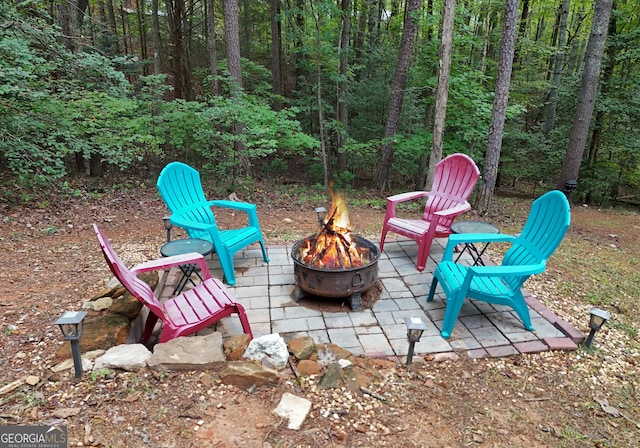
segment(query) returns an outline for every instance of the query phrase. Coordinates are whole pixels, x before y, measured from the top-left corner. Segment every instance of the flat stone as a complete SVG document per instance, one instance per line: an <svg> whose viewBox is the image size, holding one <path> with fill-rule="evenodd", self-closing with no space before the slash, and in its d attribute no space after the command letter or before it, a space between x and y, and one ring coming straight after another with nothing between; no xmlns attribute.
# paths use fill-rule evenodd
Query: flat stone
<svg viewBox="0 0 640 448"><path fill-rule="evenodd" d="M543 343L547 344L550 350L559 350L572 351L578 348L577 344L571 339L567 337L558 337L556 338L545 338Z"/></svg>
<svg viewBox="0 0 640 448"><path fill-rule="evenodd" d="M583 343L585 339L585 335L580 331L574 327L568 322L562 319L558 318L554 323L556 327L570 338L577 344Z"/></svg>
<svg viewBox="0 0 640 448"><path fill-rule="evenodd" d="M234 385L240 388L247 389L252 386L263 386L277 383L280 377L277 371L264 366L252 361L229 362L219 373L220 378L223 383L229 385Z"/></svg>
<svg viewBox="0 0 640 448"><path fill-rule="evenodd" d="M306 376L315 375L321 372L322 368L317 362L311 360L305 359L298 362L297 367L298 371L301 376Z"/></svg>
<svg viewBox="0 0 640 448"><path fill-rule="evenodd" d="M309 359L315 350L315 343L313 338L307 336L294 339L288 342L288 348L289 352L299 360Z"/></svg>
<svg viewBox="0 0 640 448"><path fill-rule="evenodd" d="M273 412L280 417L288 419L288 429L297 430L301 427L308 415L311 409L311 401L301 397L296 396L290 393L284 393L278 406Z"/></svg>
<svg viewBox="0 0 640 448"><path fill-rule="evenodd" d="M179 337L171 340L165 343L157 344L154 349L152 356L148 359L147 364L151 369L158 371L185 370L218 370L224 366L226 362L223 350L222 341L222 335L219 331L208 335L200 336Z"/></svg>
<svg viewBox="0 0 640 448"><path fill-rule="evenodd" d="M228 360L233 361L240 361L251 339L249 335L245 334L239 335L233 335L224 341L223 346L225 355Z"/></svg>
<svg viewBox="0 0 640 448"><path fill-rule="evenodd" d="M146 362L152 355L150 351L142 344L123 344L113 347L108 350L100 357L95 360L94 370L117 368L128 371L138 371L146 366Z"/></svg>
<svg viewBox="0 0 640 448"><path fill-rule="evenodd" d="M518 352L513 346L509 345L504 345L502 346L498 346L488 347L484 348L491 357L503 357L510 356L518 354Z"/></svg>
<svg viewBox="0 0 640 448"><path fill-rule="evenodd" d="M514 343L514 347L521 353L537 353L542 352L547 350L548 348L546 344L539 340L533 340L529 341Z"/></svg>

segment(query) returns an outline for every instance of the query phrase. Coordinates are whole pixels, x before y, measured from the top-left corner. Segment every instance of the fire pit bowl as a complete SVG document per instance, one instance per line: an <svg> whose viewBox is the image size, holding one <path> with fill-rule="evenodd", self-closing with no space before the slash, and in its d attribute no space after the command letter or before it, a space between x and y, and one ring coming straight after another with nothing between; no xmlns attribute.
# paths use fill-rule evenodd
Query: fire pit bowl
<svg viewBox="0 0 640 448"><path fill-rule="evenodd" d="M356 236L352 239L358 247L369 251L369 262L364 265L352 268L334 269L320 268L304 264L300 259L301 255L300 247L306 244L307 240L300 240L293 245L291 255L294 262L294 276L299 289L294 298L297 303L304 296L303 291L311 295L326 298L348 298L352 311L357 311L363 308L361 294L366 291L377 281L379 252L377 246L364 238Z"/></svg>

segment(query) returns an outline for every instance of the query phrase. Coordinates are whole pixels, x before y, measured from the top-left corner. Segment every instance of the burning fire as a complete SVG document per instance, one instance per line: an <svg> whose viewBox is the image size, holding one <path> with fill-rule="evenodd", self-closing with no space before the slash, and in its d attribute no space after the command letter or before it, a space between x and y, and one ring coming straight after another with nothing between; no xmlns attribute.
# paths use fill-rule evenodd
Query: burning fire
<svg viewBox="0 0 640 448"><path fill-rule="evenodd" d="M334 270L360 267L369 263L369 248L360 247L354 242L350 227L349 215L343 193L336 193L330 188L332 204L319 230L314 237L308 238L300 248L300 261L308 266Z"/></svg>

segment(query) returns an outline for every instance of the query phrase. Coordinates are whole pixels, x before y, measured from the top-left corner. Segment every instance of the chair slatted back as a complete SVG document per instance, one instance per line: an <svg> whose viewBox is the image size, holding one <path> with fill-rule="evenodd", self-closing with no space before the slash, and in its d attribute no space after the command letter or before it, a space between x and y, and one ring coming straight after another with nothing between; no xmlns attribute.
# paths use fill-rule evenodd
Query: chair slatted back
<svg viewBox="0 0 640 448"><path fill-rule="evenodd" d="M423 215L423 219L429 221L436 221L433 216L435 212L451 208L468 200L480 176L480 173L478 168L471 158L464 154L457 153L443 159L436 165L432 187L430 191L435 194L429 196L425 208ZM455 218L450 218L439 222L440 224L448 228L453 222Z"/></svg>
<svg viewBox="0 0 640 448"><path fill-rule="evenodd" d="M94 224L93 226L100 244L105 259L113 274L130 293L144 304L155 314L160 317L164 315L163 308L159 301L158 301L149 285L141 280L128 269L126 267L119 258L112 247L106 235Z"/></svg>
<svg viewBox="0 0 640 448"><path fill-rule="evenodd" d="M501 264L505 266L513 266L545 262L553 253L561 243L570 225L570 206L566 197L562 192L555 190L542 195L533 202L530 213L522 231L513 245L505 255ZM529 276L524 277L513 277L509 279L509 283L512 288L519 288Z"/></svg>
<svg viewBox="0 0 640 448"><path fill-rule="evenodd" d="M202 187L200 173L190 166L180 162L170 162L162 171L158 179L157 186L163 200L173 215L181 215L187 220L210 225L217 225L214 215L210 208ZM189 237L194 238L211 239L209 232L202 232L192 229L188 229Z"/></svg>

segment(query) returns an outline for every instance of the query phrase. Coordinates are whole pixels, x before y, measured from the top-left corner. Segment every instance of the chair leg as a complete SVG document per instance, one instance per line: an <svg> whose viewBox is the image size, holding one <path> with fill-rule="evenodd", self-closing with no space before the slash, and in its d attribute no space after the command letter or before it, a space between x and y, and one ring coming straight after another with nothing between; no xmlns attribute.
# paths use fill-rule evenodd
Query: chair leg
<svg viewBox="0 0 640 448"><path fill-rule="evenodd" d="M520 318L524 325L526 329L530 331L534 331L534 327L532 325L530 317L529 309L523 297L521 298L516 297L511 304L512 308L516 311L516 313Z"/></svg>
<svg viewBox="0 0 640 448"><path fill-rule="evenodd" d="M252 340L253 338L252 331L244 308L241 304L237 303L236 302L235 307L238 315L242 325L244 333L249 335Z"/></svg>
<svg viewBox="0 0 640 448"><path fill-rule="evenodd" d="M144 331L143 333L141 342L144 343L148 342L149 339L158 320L158 316L157 316L152 312L150 310L146 320Z"/></svg>
<svg viewBox="0 0 640 448"><path fill-rule="evenodd" d="M383 250L386 237L387 231L383 229L380 240L379 247L381 253Z"/></svg>
<svg viewBox="0 0 640 448"><path fill-rule="evenodd" d="M447 300L443 324L441 332L441 336L446 339L450 338L454 326L458 318L460 311L465 299L465 296L460 299L457 295L450 298L448 296Z"/></svg>
<svg viewBox="0 0 640 448"><path fill-rule="evenodd" d="M436 278L434 274L434 276L430 287L430 290L426 300L428 302L432 302L434 297L438 282L437 276Z"/></svg>
<svg viewBox="0 0 640 448"><path fill-rule="evenodd" d="M264 241L260 240L259 242L262 250L262 253L264 261L268 263L270 261L267 255L267 254Z"/></svg>
<svg viewBox="0 0 640 448"><path fill-rule="evenodd" d="M421 272L425 269L426 265L429 255L432 240L425 240L419 244L418 251L417 266L417 270Z"/></svg>

